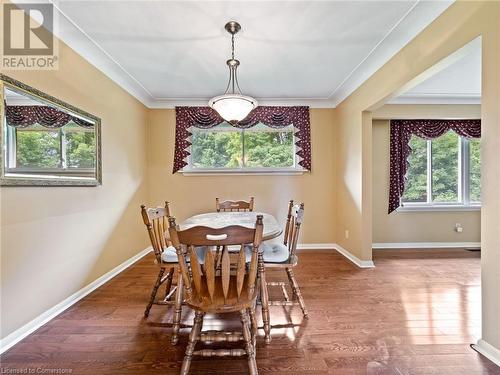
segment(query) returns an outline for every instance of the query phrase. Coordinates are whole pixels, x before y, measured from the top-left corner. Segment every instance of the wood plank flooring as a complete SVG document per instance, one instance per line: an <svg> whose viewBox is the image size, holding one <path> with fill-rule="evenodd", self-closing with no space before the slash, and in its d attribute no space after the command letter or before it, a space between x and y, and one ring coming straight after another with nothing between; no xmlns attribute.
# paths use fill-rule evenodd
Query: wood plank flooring
<svg viewBox="0 0 500 375"><path fill-rule="evenodd" d="M304 321L299 307L271 307L273 343L266 346L261 335L258 342L257 359L260 374L453 374L457 375L500 374L500 369L468 347L480 337L480 253L461 250L375 250L375 269L359 269L333 250L315 251L301 251L296 274L311 317ZM13 370L59 369L59 373L84 374L176 374L179 370L187 340L188 329L181 330L181 338L176 348L170 345L171 313L165 306L154 306L148 319L142 317L156 273L152 255L148 256L81 301L0 356L0 374L17 373ZM191 368L191 374L247 374L247 359L194 358ZM228 320L221 316L207 315L203 329L239 328L239 318L236 314ZM285 274L275 271L267 273L270 280L286 280ZM185 310L182 323L190 326L193 315ZM271 291L271 297L278 297L279 289Z"/></svg>

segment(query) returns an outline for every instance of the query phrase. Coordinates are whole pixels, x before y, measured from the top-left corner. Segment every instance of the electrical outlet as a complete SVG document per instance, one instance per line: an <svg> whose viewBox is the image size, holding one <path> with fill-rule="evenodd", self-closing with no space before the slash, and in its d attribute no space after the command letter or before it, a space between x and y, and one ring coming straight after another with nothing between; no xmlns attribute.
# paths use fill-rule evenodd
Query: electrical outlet
<svg viewBox="0 0 500 375"><path fill-rule="evenodd" d="M455 230L457 233L461 233L463 232L463 228L460 223L456 223L455 226Z"/></svg>
<svg viewBox="0 0 500 375"><path fill-rule="evenodd" d="M345 230L345 239L349 239L349 230Z"/></svg>

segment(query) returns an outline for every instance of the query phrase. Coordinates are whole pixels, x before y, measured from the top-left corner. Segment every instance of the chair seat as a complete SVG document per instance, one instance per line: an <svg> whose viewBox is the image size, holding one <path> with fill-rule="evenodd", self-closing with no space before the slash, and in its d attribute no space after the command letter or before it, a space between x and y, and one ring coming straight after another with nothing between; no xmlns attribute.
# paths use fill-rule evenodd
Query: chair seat
<svg viewBox="0 0 500 375"><path fill-rule="evenodd" d="M240 297L237 296L237 279L235 275L230 275L228 294L226 300L224 300L221 275L215 276L214 295L211 300L207 287L206 277L203 275L201 278L201 293L197 293L196 289L193 285L193 294L186 302L191 308L207 312L219 313L220 312L236 312L249 307L253 306L257 295L257 287L251 295L248 294L248 289L247 278L244 280Z"/></svg>
<svg viewBox="0 0 500 375"><path fill-rule="evenodd" d="M173 246L168 246L163 252L161 256L162 261L166 263L178 263L178 259L175 247ZM200 247L195 247L195 250L197 254L199 263L204 265L205 255L205 247L203 246L198 246Z"/></svg>
<svg viewBox="0 0 500 375"><path fill-rule="evenodd" d="M263 258L265 263L284 263L288 262L290 255L289 251L287 246L281 243L263 243L258 250L263 252ZM248 263L251 259L252 246L245 246L245 250L246 260Z"/></svg>

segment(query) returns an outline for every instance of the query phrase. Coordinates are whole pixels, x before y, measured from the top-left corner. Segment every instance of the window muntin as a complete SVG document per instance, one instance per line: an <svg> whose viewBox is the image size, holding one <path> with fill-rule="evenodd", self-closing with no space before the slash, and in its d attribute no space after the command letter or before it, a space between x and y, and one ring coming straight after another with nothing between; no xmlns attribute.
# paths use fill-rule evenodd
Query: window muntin
<svg viewBox="0 0 500 375"><path fill-rule="evenodd" d="M409 158L409 166L405 191L402 199L404 207L409 207L476 206L480 206L480 139L468 139L458 136L452 130L440 137L432 140L424 140L416 136L412 136L410 143L412 151Z"/></svg>
<svg viewBox="0 0 500 375"><path fill-rule="evenodd" d="M222 171L241 170L245 171L266 170L297 170L295 140L295 128L291 125L285 128L273 129L262 124L246 129L238 129L226 123L210 129L202 129L194 128L190 130L192 134L189 164L185 170L196 170L201 171L205 170Z"/></svg>

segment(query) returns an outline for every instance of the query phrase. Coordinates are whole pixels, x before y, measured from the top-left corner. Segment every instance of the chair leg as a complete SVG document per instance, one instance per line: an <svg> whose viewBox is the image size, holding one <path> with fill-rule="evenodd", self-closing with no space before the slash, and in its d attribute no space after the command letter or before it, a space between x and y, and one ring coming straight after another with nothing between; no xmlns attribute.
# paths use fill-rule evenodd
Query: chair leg
<svg viewBox="0 0 500 375"><path fill-rule="evenodd" d="M256 340L258 333L258 326L255 313L255 307L252 307L247 309L248 312L250 317L251 326L252 340L252 344L254 345L254 349L256 345Z"/></svg>
<svg viewBox="0 0 500 375"><path fill-rule="evenodd" d="M175 296L175 301L173 317L173 330L172 337L171 341L172 345L176 345L178 341L178 335L180 327L183 297L183 281L182 276L180 271L178 271L177 289Z"/></svg>
<svg viewBox="0 0 500 375"><path fill-rule="evenodd" d="M193 327L189 336L189 339L181 369L180 374L183 375L187 375L189 372L191 362L195 346L199 338L203 323L203 319L204 313L196 310Z"/></svg>
<svg viewBox="0 0 500 375"><path fill-rule="evenodd" d="M296 280L292 269L290 268L286 268L287 275L294 294L297 298L300 306L302 310L304 318L308 318L308 312L306 308L304 300L301 294L301 292L298 284Z"/></svg>
<svg viewBox="0 0 500 375"><path fill-rule="evenodd" d="M248 357L248 361L249 371L250 375L257 375L258 373L255 355L255 348L253 343L252 336L250 331L250 327L249 316L248 311L245 309L240 311L242 325L243 335L246 347L246 352Z"/></svg>
<svg viewBox="0 0 500 375"><path fill-rule="evenodd" d="M265 341L268 345L271 341L270 328L269 299L268 294L267 283L265 273L265 269L262 251L259 254L259 268L260 286L260 290L262 313L262 317L265 335Z"/></svg>
<svg viewBox="0 0 500 375"><path fill-rule="evenodd" d="M166 279L165 294L165 298L167 297L170 292L172 284L172 280L174 275L174 269L172 266L169 271L167 281Z"/></svg>
<svg viewBox="0 0 500 375"><path fill-rule="evenodd" d="M148 317L151 308L154 303L158 289L161 283L161 280L165 271L165 269L164 268L160 268L160 270L157 279L153 288L151 294L150 300L145 310L144 315L146 317Z"/></svg>

